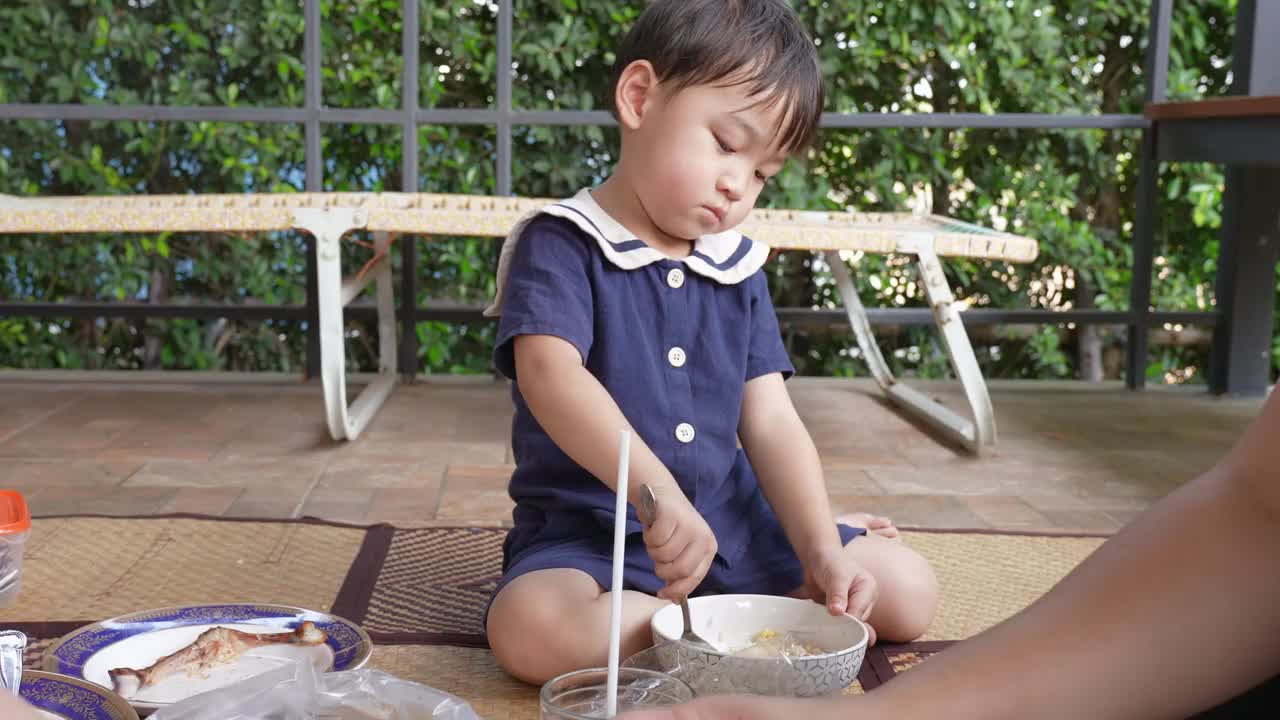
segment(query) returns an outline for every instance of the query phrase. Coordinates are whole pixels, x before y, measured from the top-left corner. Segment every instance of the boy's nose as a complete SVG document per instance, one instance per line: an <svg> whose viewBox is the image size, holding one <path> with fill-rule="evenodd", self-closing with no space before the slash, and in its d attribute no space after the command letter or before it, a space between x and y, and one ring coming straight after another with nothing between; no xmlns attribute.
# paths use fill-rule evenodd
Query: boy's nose
<svg viewBox="0 0 1280 720"><path fill-rule="evenodd" d="M735 202L742 199L744 183L732 173L726 173L721 176L718 184L718 190L731 202Z"/></svg>

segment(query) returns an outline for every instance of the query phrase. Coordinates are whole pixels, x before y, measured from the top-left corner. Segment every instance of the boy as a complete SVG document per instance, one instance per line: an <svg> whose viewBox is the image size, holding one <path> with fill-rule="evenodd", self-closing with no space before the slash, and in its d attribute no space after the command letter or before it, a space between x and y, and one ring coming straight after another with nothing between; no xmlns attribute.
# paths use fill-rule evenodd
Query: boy
<svg viewBox="0 0 1280 720"><path fill-rule="evenodd" d="M885 519L859 515L846 525L833 522L818 456L782 382L794 372L782 345L764 274L768 248L733 231L752 208L765 182L813 141L824 98L815 47L784 0L658 0L648 6L619 49L613 80L614 111L623 135L620 161L608 181L524 219L504 243L492 313L501 315L494 363L514 384L513 448L517 465L509 490L517 505L504 553L504 574L486 618L489 641L501 666L527 682L541 683L563 672L606 663L618 429L633 430L622 640L624 657L649 646L648 619L668 601L695 593L795 594L867 620L883 638L906 641L919 636L931 622L937 601L936 579L924 559L894 539L898 531ZM636 519L637 494L647 484L658 498L658 518L647 530Z"/></svg>

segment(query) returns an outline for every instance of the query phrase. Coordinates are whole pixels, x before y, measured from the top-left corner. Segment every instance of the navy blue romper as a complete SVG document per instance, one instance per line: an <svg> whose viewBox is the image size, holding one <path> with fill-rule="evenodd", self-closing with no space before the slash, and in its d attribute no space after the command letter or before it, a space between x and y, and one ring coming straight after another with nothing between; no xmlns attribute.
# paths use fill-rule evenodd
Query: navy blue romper
<svg viewBox="0 0 1280 720"><path fill-rule="evenodd" d="M580 353L587 369L612 396L637 433L666 466L717 537L719 551L697 594L741 593L786 595L803 585L803 570L736 439L746 381L769 373L794 374L783 344L763 271L769 249L733 231L698 238L690 257L674 261L637 239L602 210L586 189L521 221L506 240L499 265L497 297L487 313L501 316L494 356L497 369L511 380L515 411L512 436L515 469L510 484L514 525L504 543L504 573L497 590L524 573L551 568L579 568L606 590L610 585L615 496L612 490L569 458L540 427L520 393L514 358L514 339L521 335L552 335L571 343ZM627 589L654 594L663 586L645 549L634 507L628 509L625 581ZM844 544L866 531L840 525Z"/></svg>

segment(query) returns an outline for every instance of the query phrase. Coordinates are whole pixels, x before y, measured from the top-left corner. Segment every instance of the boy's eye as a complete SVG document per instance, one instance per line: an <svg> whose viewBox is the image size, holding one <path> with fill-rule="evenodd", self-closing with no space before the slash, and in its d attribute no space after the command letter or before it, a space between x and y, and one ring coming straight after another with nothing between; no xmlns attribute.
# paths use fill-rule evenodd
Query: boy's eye
<svg viewBox="0 0 1280 720"><path fill-rule="evenodd" d="M734 152L733 148L724 142L719 135L713 135L721 151L728 153Z"/></svg>
<svg viewBox="0 0 1280 720"><path fill-rule="evenodd" d="M762 183L767 182L770 178L762 173L757 171L755 174L756 179Z"/></svg>

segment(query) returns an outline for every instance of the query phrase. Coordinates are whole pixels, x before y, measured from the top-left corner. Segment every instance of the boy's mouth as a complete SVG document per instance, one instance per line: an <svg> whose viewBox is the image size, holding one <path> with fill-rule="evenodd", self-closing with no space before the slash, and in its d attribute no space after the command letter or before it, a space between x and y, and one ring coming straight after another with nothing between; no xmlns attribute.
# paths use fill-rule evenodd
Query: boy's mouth
<svg viewBox="0 0 1280 720"><path fill-rule="evenodd" d="M727 212L726 210L709 205L703 205L702 208L705 209L713 215L718 223L723 223Z"/></svg>

